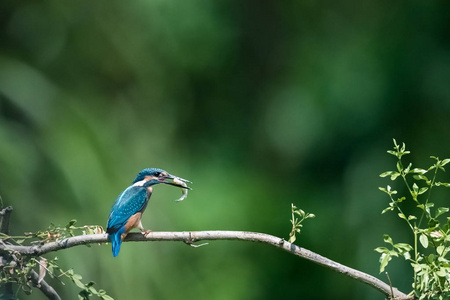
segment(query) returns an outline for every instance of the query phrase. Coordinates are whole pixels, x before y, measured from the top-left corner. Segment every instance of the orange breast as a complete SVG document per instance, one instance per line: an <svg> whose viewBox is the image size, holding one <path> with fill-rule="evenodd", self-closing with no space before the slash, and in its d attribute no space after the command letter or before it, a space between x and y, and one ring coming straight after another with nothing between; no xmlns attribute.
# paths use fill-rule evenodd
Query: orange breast
<svg viewBox="0 0 450 300"><path fill-rule="evenodd" d="M133 229L139 226L139 224L141 220L142 213L140 212L139 212L130 217L130 218L125 225L125 233L127 233Z"/></svg>

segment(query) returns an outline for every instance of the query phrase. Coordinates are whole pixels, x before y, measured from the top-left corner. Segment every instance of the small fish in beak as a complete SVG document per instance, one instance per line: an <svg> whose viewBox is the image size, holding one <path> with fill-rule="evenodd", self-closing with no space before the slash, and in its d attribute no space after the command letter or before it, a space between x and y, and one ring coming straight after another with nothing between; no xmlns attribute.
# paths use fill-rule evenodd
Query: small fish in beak
<svg viewBox="0 0 450 300"><path fill-rule="evenodd" d="M191 189L187 186L186 182L190 182L189 181L176 177L173 180L173 182L181 187L183 187L182 192L182 196L174 201L182 201L186 198L187 198L188 193L188 189Z"/></svg>

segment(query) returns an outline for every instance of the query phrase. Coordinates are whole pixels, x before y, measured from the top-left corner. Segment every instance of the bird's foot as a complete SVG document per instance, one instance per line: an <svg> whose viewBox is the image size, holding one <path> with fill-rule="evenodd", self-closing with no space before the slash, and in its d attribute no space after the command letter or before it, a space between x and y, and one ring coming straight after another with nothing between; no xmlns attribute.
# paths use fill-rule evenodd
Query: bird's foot
<svg viewBox="0 0 450 300"><path fill-rule="evenodd" d="M152 230L144 230L140 232L145 236L143 237L147 237L148 233L149 235L151 231L152 233Z"/></svg>

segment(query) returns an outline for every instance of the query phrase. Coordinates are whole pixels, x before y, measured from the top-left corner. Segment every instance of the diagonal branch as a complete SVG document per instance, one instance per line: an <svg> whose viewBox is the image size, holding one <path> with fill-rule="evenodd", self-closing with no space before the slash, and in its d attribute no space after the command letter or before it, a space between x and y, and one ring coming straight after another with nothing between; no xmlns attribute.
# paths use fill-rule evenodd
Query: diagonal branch
<svg viewBox="0 0 450 300"><path fill-rule="evenodd" d="M41 291L48 299L53 300L61 300L60 296L57 293L53 288L53 287L48 284L45 280L41 280L39 283L39 276L37 272L33 270L31 270L30 275L33 285L41 290Z"/></svg>
<svg viewBox="0 0 450 300"><path fill-rule="evenodd" d="M139 241L182 241L191 245L196 242L207 240L239 240L265 243L284 250L290 253L308 260L373 287L388 297L386 298L401 300L414 299L413 295L406 295L395 288L391 288L388 284L368 274L351 268L324 257L314 252L287 242L281 238L266 234L253 232L233 231L185 231L181 232L150 232L146 237L140 233L130 233L124 240L124 242ZM93 235L84 235L72 237L61 240L40 245L28 246L21 246L0 244L0 252L11 251L17 251L23 255L38 256L51 252L80 245L109 242L106 234L95 234Z"/></svg>

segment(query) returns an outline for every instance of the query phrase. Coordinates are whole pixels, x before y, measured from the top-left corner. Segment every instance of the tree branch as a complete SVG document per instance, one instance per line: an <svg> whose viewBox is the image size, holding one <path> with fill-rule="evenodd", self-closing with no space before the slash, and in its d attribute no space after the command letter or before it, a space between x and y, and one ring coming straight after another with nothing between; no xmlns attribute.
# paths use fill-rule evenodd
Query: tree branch
<svg viewBox="0 0 450 300"><path fill-rule="evenodd" d="M401 300L414 299L414 296L405 294L376 278L370 275L343 265L322 256L314 252L287 242L281 238L266 234L253 232L233 231L185 231L181 232L151 232L146 236L140 233L129 233L123 242L140 241L182 241L190 245L198 241L211 240L239 240L257 242L268 244L284 250L290 253L308 260L373 287L388 297L386 298ZM46 243L41 245L27 246L21 246L0 244L0 252L11 251L17 251L23 255L38 256L51 252L60 250L80 245L109 242L106 234L95 234L93 235L85 235L72 237L53 242Z"/></svg>
<svg viewBox="0 0 450 300"><path fill-rule="evenodd" d="M44 279L39 282L39 276L33 269L30 273L30 278L34 286L40 289L43 294L50 300L61 300L60 296L57 293ZM0 232L7 235L9 234L10 217L13 210L12 205L0 210ZM13 291L11 282L7 282L3 287L3 291L1 295L2 299L15 299ZM4 250L15 246L8 243L6 238L4 241L0 239L1 248L0 252L5 252ZM17 261L15 254L11 253L7 253L10 251L6 251L5 256L10 258L12 260ZM0 265L5 265L7 261L4 256L0 256Z"/></svg>
<svg viewBox="0 0 450 300"><path fill-rule="evenodd" d="M1 210L0 211L0 232L5 234L9 234L9 222L11 214L13 210L12 206L9 206Z"/></svg>
<svg viewBox="0 0 450 300"><path fill-rule="evenodd" d="M13 209L12 206L8 206L0 211L0 233L2 233L8 235L9 233L9 224L11 214ZM11 282L6 282L0 289L0 295L1 299L9 300L14 298L13 286ZM0 257L0 261L1 265L4 265L6 261L4 257Z"/></svg>
<svg viewBox="0 0 450 300"><path fill-rule="evenodd" d="M41 280L41 282L39 282L39 277L38 273L33 270L31 270L30 275L33 285L41 290L41 291L48 299L53 300L61 300L60 296L57 293L53 288L53 287L48 284L45 280Z"/></svg>

